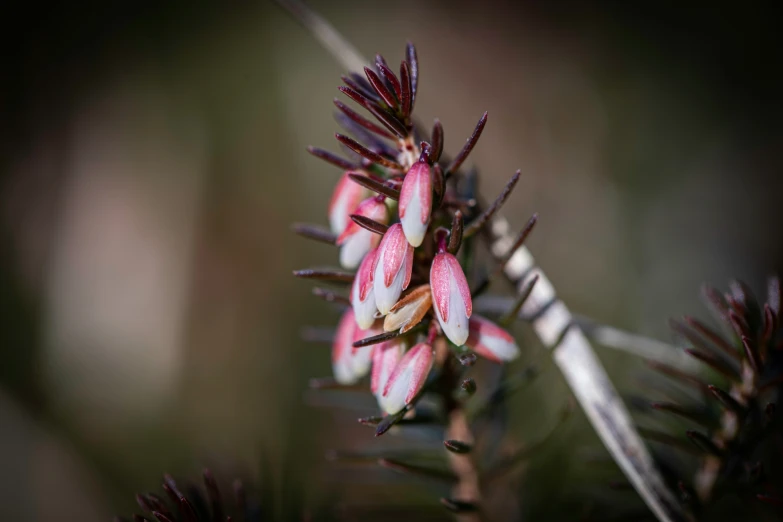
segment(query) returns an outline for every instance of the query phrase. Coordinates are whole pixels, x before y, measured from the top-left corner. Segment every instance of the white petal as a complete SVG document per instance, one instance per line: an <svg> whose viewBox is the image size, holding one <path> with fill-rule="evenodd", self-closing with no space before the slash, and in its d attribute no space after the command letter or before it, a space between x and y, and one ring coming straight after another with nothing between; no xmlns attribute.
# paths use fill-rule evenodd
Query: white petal
<svg viewBox="0 0 783 522"><path fill-rule="evenodd" d="M456 282L453 277L451 278L449 290L450 294L449 299L449 308L448 321L444 322L438 313L438 319L445 334L455 345L460 346L464 345L467 340L469 333L469 320L467 316L465 304Z"/></svg>
<svg viewBox="0 0 783 522"><path fill-rule="evenodd" d="M389 363L389 361L399 362L405 350L405 343L399 342L395 347L385 348L386 352L381 361L382 362L378 379L377 388L375 394L380 406L381 397L389 377L394 369L394 365Z"/></svg>
<svg viewBox="0 0 783 522"><path fill-rule="evenodd" d="M361 301L359 297L359 290L358 285L354 285L354 289L352 293L352 306L354 313L356 322L360 329L364 330L370 328L375 321L376 304L375 303L374 291L372 287L368 290L365 301Z"/></svg>
<svg viewBox="0 0 783 522"><path fill-rule="evenodd" d="M353 307L357 324L362 329L367 329L371 327L375 321L376 317L375 316L377 309L375 302L373 289L370 289L367 294L367 299L363 302L357 300L357 304Z"/></svg>
<svg viewBox="0 0 783 522"><path fill-rule="evenodd" d="M371 250L373 238L376 234L362 228L361 230L347 238L343 244L340 251L340 262L341 266L347 269L353 269L357 268L366 254Z"/></svg>
<svg viewBox="0 0 783 522"><path fill-rule="evenodd" d="M349 198L348 195L341 195L335 205L333 211L329 213L329 217L330 227L333 233L338 235L342 234L350 220L348 209L348 202Z"/></svg>
<svg viewBox="0 0 783 522"><path fill-rule="evenodd" d="M359 378L354 371L352 362L349 357L342 357L333 363L333 374L337 382L341 384L348 385L356 383Z"/></svg>
<svg viewBox="0 0 783 522"><path fill-rule="evenodd" d="M411 198L405 210L405 216L400 221L407 240L413 247L417 247L421 245L423 241L428 227L428 223L421 223L421 201L418 193Z"/></svg>
<svg viewBox="0 0 783 522"><path fill-rule="evenodd" d="M511 343L501 338L492 336L485 335L480 338L479 342L483 345L499 359L503 361L510 361L519 356L519 349L515 343Z"/></svg>
<svg viewBox="0 0 783 522"><path fill-rule="evenodd" d="M378 400L380 406L387 414L395 414L404 408L406 404L405 399L411 384L413 370L411 365L407 365L409 366L400 372L386 395L380 394Z"/></svg>
<svg viewBox="0 0 783 522"><path fill-rule="evenodd" d="M355 350L351 357L352 359L352 370L357 380L368 374L371 366L372 356L372 346L366 346Z"/></svg>
<svg viewBox="0 0 783 522"><path fill-rule="evenodd" d="M382 316L388 314L392 306L397 303L402 292L402 287L404 282L406 269L406 263L403 261L400 268L389 287L385 287L383 266L384 262L384 252L380 252L374 276L374 282L375 300L377 308Z"/></svg>

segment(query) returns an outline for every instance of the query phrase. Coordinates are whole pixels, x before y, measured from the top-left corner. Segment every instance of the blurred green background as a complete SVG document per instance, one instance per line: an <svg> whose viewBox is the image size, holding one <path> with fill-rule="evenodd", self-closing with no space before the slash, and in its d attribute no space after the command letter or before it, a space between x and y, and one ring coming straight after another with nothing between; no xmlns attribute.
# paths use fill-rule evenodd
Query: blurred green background
<svg viewBox="0 0 783 522"><path fill-rule="evenodd" d="M156 488L163 472L188 477L208 464L220 473L253 477L263 459L278 477L290 473L318 500L352 487L350 473L324 487L326 447L372 446L371 433L353 422L357 414L312 407L306 380L330 373L328 347L301 342L302 325L331 326L337 312L309 296L309 285L290 276L292 269L335 263L334 251L290 234L291 221L324 222L329 193L340 172L304 152L309 143L335 150L332 103L342 70L308 33L272 3L122 3L4 7L0 38L6 50L0 87L0 438L0 519L17 521L102 520L134 510L133 492ZM537 211L541 219L528 244L568 305L577 313L656 338L669 339L665 319L688 312L699 314L698 287L705 280L721 287L734 275L757 287L783 264L780 236L783 144L779 20L754 4L668 8L655 4L404 1L398 2L312 1L367 57L379 52L397 64L409 39L417 45L422 71L416 110L421 121L442 120L448 152L456 153L484 109L490 121L470 160L480 167L482 192L489 199L518 167L524 175L504 213L516 227ZM562 476L581 477L586 464L579 448L596 444L583 418L577 418L556 446L531 463L530 505L549 506L576 493ZM552 368L550 378L527 391L510 414L512 439L543 433L567 397L564 386ZM598 347L611 374L622 383L631 379L640 362ZM542 351L521 328L528 343L520 368Z"/></svg>

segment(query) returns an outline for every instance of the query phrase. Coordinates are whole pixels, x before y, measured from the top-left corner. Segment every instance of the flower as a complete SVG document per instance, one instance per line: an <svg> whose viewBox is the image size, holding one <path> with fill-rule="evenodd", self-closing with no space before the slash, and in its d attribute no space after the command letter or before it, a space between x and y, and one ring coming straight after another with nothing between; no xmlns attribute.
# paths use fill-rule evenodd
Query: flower
<svg viewBox="0 0 783 522"><path fill-rule="evenodd" d="M420 343L409 350L394 368L386 383L379 401L381 407L387 414L394 414L399 412L417 396L426 381L433 362L433 354L432 347L425 343Z"/></svg>
<svg viewBox="0 0 783 522"><path fill-rule="evenodd" d="M331 230L334 234L341 235L352 221L350 215L354 213L361 202L369 194L366 189L350 179L349 175L352 171L345 171L335 187L328 209L328 217Z"/></svg>
<svg viewBox="0 0 783 522"><path fill-rule="evenodd" d="M469 334L466 345L477 354L490 360L499 363L510 361L519 356L519 349L511 335L502 328L490 321L480 316L474 315L469 319Z"/></svg>
<svg viewBox="0 0 783 522"><path fill-rule="evenodd" d="M379 400L389 378L405 352L405 343L397 339L374 345L372 357L371 386L371 391Z"/></svg>
<svg viewBox="0 0 783 522"><path fill-rule="evenodd" d="M374 275L373 268L379 250L375 248L369 251L360 265L353 282L351 294L351 303L355 316L356 322L360 328L365 329L369 328L375 320L375 314L377 310L373 282Z"/></svg>
<svg viewBox="0 0 783 522"><path fill-rule="evenodd" d="M429 285L425 284L415 288L400 299L390 310L384 320L383 327L384 331L390 332L398 329L401 333L405 333L421 322L425 315L431 307L432 303L432 293Z"/></svg>
<svg viewBox="0 0 783 522"><path fill-rule="evenodd" d="M373 269L374 275L374 289L376 305L381 315L386 315L398 300L402 292L410 284L413 262L413 248L406 239L401 225L398 223L391 226L384 235L379 246Z"/></svg>
<svg viewBox="0 0 783 522"><path fill-rule="evenodd" d="M466 343L469 334L468 321L472 313L472 301L469 287L463 271L458 261L453 255L446 252L439 252L433 260L430 272L430 284L437 318L445 335L456 345L460 346Z"/></svg>
<svg viewBox="0 0 783 522"><path fill-rule="evenodd" d="M421 245L427 230L432 209L432 184L431 169L425 161L417 161L408 171L403 181L400 194L399 205L399 215L403 230L408 241L414 248Z"/></svg>
<svg viewBox="0 0 783 522"><path fill-rule="evenodd" d="M365 348L356 349L352 346L354 341L374 334L358 328L353 310L348 308L339 321L332 349L332 363L335 380L339 383L345 385L354 384L369 371L371 360L372 350Z"/></svg>
<svg viewBox="0 0 783 522"><path fill-rule="evenodd" d="M344 268L351 269L358 267L365 255L380 242L380 236L360 226L352 220L338 238L336 244L341 246L340 257L340 263ZM379 223L386 224L388 220L388 213L382 197L372 197L362 201L356 209L355 214L371 219Z"/></svg>

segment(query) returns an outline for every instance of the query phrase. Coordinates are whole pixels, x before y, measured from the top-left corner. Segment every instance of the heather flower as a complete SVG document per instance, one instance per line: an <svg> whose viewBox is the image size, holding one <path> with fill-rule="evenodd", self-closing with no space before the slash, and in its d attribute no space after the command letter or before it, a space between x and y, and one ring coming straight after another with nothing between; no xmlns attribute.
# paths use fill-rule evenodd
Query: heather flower
<svg viewBox="0 0 783 522"><path fill-rule="evenodd" d="M374 248L363 259L354 279L351 292L351 303L355 316L356 322L360 328L365 329L370 328L374 322L377 310L373 280L374 276L373 268L378 254L378 249Z"/></svg>
<svg viewBox="0 0 783 522"><path fill-rule="evenodd" d="M351 269L358 267L365 255L373 248L377 247L381 239L378 235L351 221L337 240L337 244L341 246L340 255L340 264L345 268ZM355 215L367 218L384 225L388 220L388 212L382 197L371 197L360 203L356 210Z"/></svg>
<svg viewBox="0 0 783 522"><path fill-rule="evenodd" d="M404 179L400 193L399 208L399 215L403 230L408 241L414 248L421 245L428 228L432 206L432 178L431 169L427 162L420 160L411 167Z"/></svg>
<svg viewBox="0 0 783 522"><path fill-rule="evenodd" d="M394 340L374 345L373 349L371 379L370 391L378 398L380 398L389 378L405 352L405 343L399 340Z"/></svg>
<svg viewBox="0 0 783 522"><path fill-rule="evenodd" d="M438 120L430 132L416 127L412 114L418 87L419 66L414 47L410 45L397 75L379 55L373 68L364 68L364 75L348 74L339 90L374 117L374 122L337 100L339 122L351 135L336 134L337 141L353 156L350 160L311 146L310 152L345 171L329 214L334 234L348 213L350 220L336 238L315 226L299 225L296 232L316 240L340 246L340 266L356 273L327 269L300 270L295 275L339 285L351 285L347 296L321 288L315 293L334 303L349 304L352 308L341 316L333 345L333 367L337 385L355 385L372 366L369 388L385 416L362 418L360 422L377 426L375 435L382 435L397 422L428 422L417 401L428 394L439 396L434 402L443 411L430 413L430 419L446 419L470 432L462 402L476 390L475 381L462 375L476 355L461 353L446 341L461 347L467 342L476 353L495 361L513 360L519 348L507 333L484 318L471 319L473 303L472 287L481 293L489 281L473 280L469 286L462 264L475 266L479 231L490 222L520 178L517 171L492 205L481 210L472 181L460 169L480 137L487 120L486 112L458 154L448 162L444 157L444 132ZM348 211L355 193L348 182L377 194ZM475 497L443 502L455 511L472 510ZM491 249L498 265L470 271L476 274L499 274L505 262ZM534 217L513 244L511 250L519 248L535 222ZM465 449L469 444L451 439L445 447ZM315 387L334 386L334 381L318 380ZM391 216L387 209L396 207ZM420 139L429 135L429 142Z"/></svg>
<svg viewBox="0 0 783 522"><path fill-rule="evenodd" d="M361 337L367 332L358 328L353 311L349 309L344 312L339 322L332 349L332 363L335 380L341 384L354 384L368 372L371 359L371 349L354 349L353 344L356 339Z"/></svg>
<svg viewBox="0 0 783 522"><path fill-rule="evenodd" d="M517 172L494 203L481 212L470 183L460 169L480 137L487 120L486 112L458 154L450 161L443 160L444 132L437 119L430 133L416 129L412 113L418 89L419 67L415 49L410 44L397 76L382 57L376 57L375 68L365 67L363 76L355 74L346 75L340 91L376 118L374 122L337 100L339 123L352 135L336 134L337 141L355 157L347 160L325 150L309 147L310 153L342 169L343 174L330 207L330 223L333 233L345 225L337 240L313 226L298 226L297 231L305 236L340 246L340 264L347 269L359 268L355 274L329 270L306 270L295 272L298 276L352 285L347 299L336 293L320 289L317 293L331 301L349 301L353 311L344 313L335 338L333 355L335 375L339 383L356 383L364 373L371 353L380 369L394 357L383 348L363 348L374 345L386 346L393 338L397 347L413 342L426 331L428 347L441 346L447 351L438 356L439 365L460 364L456 358L449 358L446 339L461 347L468 340L473 298L461 263L470 262L475 248L460 249L463 239L474 244L475 233L490 221L519 180ZM488 358L511 359L517 346L503 333L493 332L481 335L471 344ZM399 396L399 389L423 386L425 375L415 383L399 381L385 387L380 400L387 411L403 407L406 395ZM419 346L406 354L403 361L432 360ZM351 211L359 193L356 187L378 194L361 202ZM520 246L536 219L533 218L513 248ZM398 215L389 216L387 201L392 208L397 201ZM458 374L448 371L445 378L455 380ZM451 222L450 229L433 227ZM410 378L410 369L397 372ZM474 281L479 291L486 282ZM348 348L351 338L357 351ZM429 134L431 142L419 139ZM370 387L378 388L377 377ZM410 284L415 287L403 295Z"/></svg>
<svg viewBox="0 0 783 522"><path fill-rule="evenodd" d="M435 257L431 265L430 282L436 315L443 331L450 341L459 346L464 345L468 338L469 332L468 321L472 313L472 300L469 287L463 271L455 256L446 252L440 252Z"/></svg>
<svg viewBox="0 0 783 522"><path fill-rule="evenodd" d="M401 225L398 223L391 226L384 235L379 247L373 270L374 274L374 289L376 305L381 315L386 315L399 298L403 290L407 288L410 282L413 263L413 248L406 239Z"/></svg>
<svg viewBox="0 0 783 522"><path fill-rule="evenodd" d="M469 321L469 334L466 345L477 354L494 362L501 363L510 361L519 356L519 349L513 337L502 328L490 321L477 315L473 315Z"/></svg>
<svg viewBox="0 0 783 522"><path fill-rule="evenodd" d="M433 360L433 347L442 346L445 351L438 356L439 365L461 364L457 357L449 358L447 339L459 347L469 340L473 298L462 264L471 254L456 258L463 240L474 242L475 233L491 220L519 179L519 173L515 174L495 203L482 212L478 210L471 183L461 183L465 178L459 169L479 139L487 119L486 112L457 156L449 162L443 162L443 130L437 120L429 134L431 142L421 141L415 132L412 112L418 86L418 63L415 51L410 45L397 77L382 57L377 57L375 70L365 67L365 77L355 74L342 77L346 84L339 90L377 119L373 122L337 100L340 123L353 137L337 133L339 143L361 159L345 159L325 150L309 147L311 153L343 170L329 210L332 233L340 232L336 240L314 226L300 225L296 231L308 237L340 246L340 264L347 269L359 268L354 274L325 269L296 271L298 276L351 285L347 299L332 291L320 289L317 294L331 301L348 302L352 309L342 314L333 343L333 368L337 384L355 384L365 375L371 362L373 367L370 388L386 412L398 412L421 392ZM480 317L471 323L475 334L469 344L477 353L493 360L510 360L519 352L512 338L500 328ZM426 340L402 355L404 349L426 332ZM367 191L377 194L352 206ZM519 241L520 245L536 220L532 220ZM456 380L459 374L448 371L445 378ZM387 206L393 208L396 201L398 212L390 216ZM433 226L451 222L451 229Z"/></svg>
<svg viewBox="0 0 783 522"><path fill-rule="evenodd" d="M413 400L423 387L433 363L433 354L432 347L425 343L420 343L409 350L395 367L388 379L379 400L382 409L389 414L394 414L400 411Z"/></svg>
<svg viewBox="0 0 783 522"><path fill-rule="evenodd" d="M335 188L328 209L328 215L331 231L338 236L342 234L351 222L350 215L356 212L357 208L362 201L369 195L367 190L352 180L349 176L352 172L346 171L342 175Z"/></svg>

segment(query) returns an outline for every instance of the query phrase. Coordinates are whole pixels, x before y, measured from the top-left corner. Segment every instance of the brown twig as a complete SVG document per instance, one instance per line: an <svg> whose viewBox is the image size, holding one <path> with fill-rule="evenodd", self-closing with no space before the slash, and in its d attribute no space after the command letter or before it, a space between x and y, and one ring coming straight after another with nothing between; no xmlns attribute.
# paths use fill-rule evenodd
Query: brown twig
<svg viewBox="0 0 783 522"><path fill-rule="evenodd" d="M445 506L455 512L456 518L459 522L481 522L481 494L478 470L472 453L457 453L446 450L448 460L450 468L457 480L452 489L450 499L441 499ZM435 344L436 360L439 359L444 366L438 391L442 394L448 422L445 434L446 440L457 440L468 446L473 446L474 438L470 428L466 414L460 402L454 399L453 392L461 380L461 371L453 366L455 362L454 358L448 356L448 348L442 339Z"/></svg>
<svg viewBox="0 0 783 522"><path fill-rule="evenodd" d="M452 471L457 478L457 482L452 489L452 499L475 505L480 505L481 497L479 477L475 464L470 453L463 454L448 452L449 463ZM446 433L447 438L459 440L467 444L473 444L473 436L469 427L465 413L462 408L454 408L449 415L449 421ZM456 515L457 520L461 522L479 522L481 518L480 511L473 511L467 510Z"/></svg>

